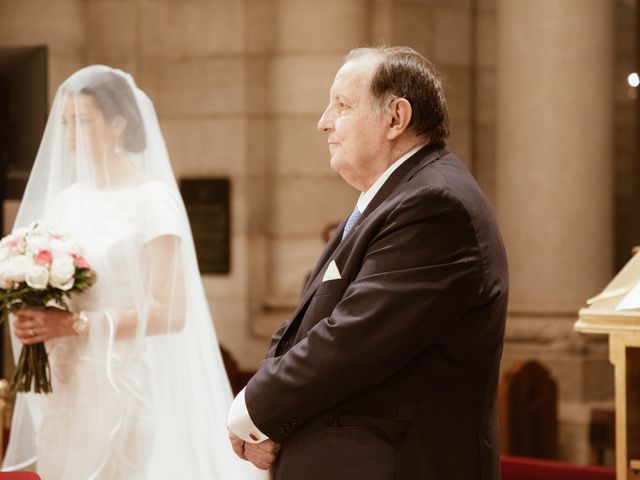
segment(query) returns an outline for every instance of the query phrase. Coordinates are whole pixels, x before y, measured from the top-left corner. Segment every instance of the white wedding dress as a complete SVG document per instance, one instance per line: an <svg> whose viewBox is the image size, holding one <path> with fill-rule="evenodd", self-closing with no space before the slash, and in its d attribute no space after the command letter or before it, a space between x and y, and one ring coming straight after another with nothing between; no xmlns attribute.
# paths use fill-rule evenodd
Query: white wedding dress
<svg viewBox="0 0 640 480"><path fill-rule="evenodd" d="M85 311L89 321L88 335L56 337L46 342L50 360L53 394L17 394L8 448L3 463L3 470L36 469L44 480L176 480L249 480L266 478L266 474L233 454L225 422L232 397L199 272L191 232L153 105L127 73L103 66L90 66L75 73L58 89L14 227L19 228L43 219L81 245L85 258L97 273L97 282L85 292L72 296L69 306L72 312ZM21 342L12 334L14 358L20 354Z"/></svg>
<svg viewBox="0 0 640 480"><path fill-rule="evenodd" d="M92 337L65 337L48 341L54 393L43 398L43 421L40 433L38 453L38 472L47 480L61 479L72 480L69 475L72 471L75 478L144 479L154 439L150 377L147 365L138 362L135 342L120 339L109 344L109 337L99 332ZM150 182L143 185L118 191L101 190L85 185L77 184L62 192L53 205L50 224L69 234L82 246L85 257L97 272L98 280L92 288L73 299L73 310L92 312L135 310L131 270L142 271L143 266L130 264L141 259L143 244L163 235L180 236L181 231L178 204L161 182ZM138 244L140 254L130 258L131 246ZM147 337L145 343L153 343L157 338ZM172 379L155 379L169 383Z"/></svg>

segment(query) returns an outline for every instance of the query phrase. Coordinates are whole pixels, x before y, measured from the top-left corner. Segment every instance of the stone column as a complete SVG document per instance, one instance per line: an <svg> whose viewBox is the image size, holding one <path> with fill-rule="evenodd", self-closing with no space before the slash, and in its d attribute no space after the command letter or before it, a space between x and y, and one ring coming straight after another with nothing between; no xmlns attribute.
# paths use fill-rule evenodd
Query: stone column
<svg viewBox="0 0 640 480"><path fill-rule="evenodd" d="M268 22L268 4L246 0L211 0L213 1L89 2L95 23L105 18L111 9L112 17L98 34L92 32L93 46L105 46L98 50L94 47L89 53L99 59L113 57L115 62L130 61L135 68L137 82L154 102L177 179L219 177L228 178L231 183L230 203L231 227L231 268L229 274L206 274L202 277L219 341L229 352L243 369L254 369L264 354L264 341L256 343L249 333L250 314L249 309L254 293L260 291L250 277L252 265L260 265L262 258L262 224L256 220L260 212L256 205L263 204L265 195L262 183L257 179L263 172L263 142L259 135L263 131L264 95L254 78L260 78L262 51L258 45L270 48L264 30L254 29L258 13ZM123 48L124 40L115 38L121 31L113 28L119 17L127 18L131 15L135 16L130 49Z"/></svg>
<svg viewBox="0 0 640 480"><path fill-rule="evenodd" d="M424 55L433 63L443 80L445 93L448 102L451 135L447 140L448 145L467 165L475 175L474 140L474 121L472 107L472 90L474 86L473 73L473 11L469 0L452 1L444 0L431 1L417 0L372 0L370 16L372 44L409 46Z"/></svg>
<svg viewBox="0 0 640 480"><path fill-rule="evenodd" d="M368 43L368 2L364 0L343 1L339 0L274 0L273 28L274 48L266 64L267 74L259 80L267 84L268 145L265 178L268 182L266 260L263 268L266 285L259 312L252 316L252 332L266 339L291 314L297 305L306 276L312 269L324 245L321 236L324 226L347 216L357 200L357 192L330 169L326 137L315 127L328 101L330 86L345 54L355 46Z"/></svg>
<svg viewBox="0 0 640 480"><path fill-rule="evenodd" d="M558 383L560 398L560 440L561 456L577 461L586 461L585 431L588 414L588 402L609 396L613 386L606 378L610 371L604 346L587 344L585 339L571 331L578 310L588 298L599 292L612 276L612 113L613 3L607 0L498 0L497 178L496 191L498 216L507 247L511 274L510 310L503 368L516 358L536 357L548 367Z"/></svg>

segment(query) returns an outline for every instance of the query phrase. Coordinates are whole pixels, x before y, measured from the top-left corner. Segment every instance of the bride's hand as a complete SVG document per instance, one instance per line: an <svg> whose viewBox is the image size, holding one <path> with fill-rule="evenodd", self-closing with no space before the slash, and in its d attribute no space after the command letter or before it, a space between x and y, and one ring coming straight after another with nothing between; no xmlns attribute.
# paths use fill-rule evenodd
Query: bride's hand
<svg viewBox="0 0 640 480"><path fill-rule="evenodd" d="M15 317L14 326L14 332L19 341L26 345L38 343L50 339L65 336L74 335L73 324L76 319L77 314L53 307L41 308L26 307L14 312Z"/></svg>

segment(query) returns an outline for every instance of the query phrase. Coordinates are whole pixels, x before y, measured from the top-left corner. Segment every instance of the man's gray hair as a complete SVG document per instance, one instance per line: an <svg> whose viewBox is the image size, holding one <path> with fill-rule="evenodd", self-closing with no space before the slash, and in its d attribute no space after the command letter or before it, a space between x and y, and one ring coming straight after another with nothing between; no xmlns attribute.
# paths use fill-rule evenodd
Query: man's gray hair
<svg viewBox="0 0 640 480"><path fill-rule="evenodd" d="M428 139L429 143L444 141L449 136L449 121L447 107L441 82L437 75L434 67L428 60L416 51L408 47L372 47L370 48L357 48L350 51L345 58L345 63L366 56L379 56L381 60L372 75L370 87L375 111L380 113L388 107L391 100L395 98L405 98L412 107L412 119L407 127L417 135Z"/></svg>

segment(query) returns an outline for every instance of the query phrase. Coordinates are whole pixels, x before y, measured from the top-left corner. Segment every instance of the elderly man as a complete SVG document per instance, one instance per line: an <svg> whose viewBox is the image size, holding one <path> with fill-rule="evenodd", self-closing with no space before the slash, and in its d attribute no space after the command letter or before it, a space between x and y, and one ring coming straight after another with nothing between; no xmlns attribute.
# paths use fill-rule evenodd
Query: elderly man
<svg viewBox="0 0 640 480"><path fill-rule="evenodd" d="M331 89L329 103L317 126L328 138L332 169L361 193L355 209L328 244L312 274L297 310L274 336L265 361L231 406L229 425L235 452L262 468L272 467L275 480L433 479L497 480L499 476L496 393L507 303L507 265L501 237L485 196L460 160L446 148L444 140L448 134L448 116L441 84L428 61L409 47L354 49L337 73Z"/></svg>

